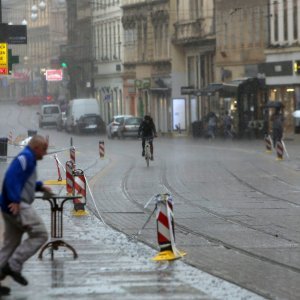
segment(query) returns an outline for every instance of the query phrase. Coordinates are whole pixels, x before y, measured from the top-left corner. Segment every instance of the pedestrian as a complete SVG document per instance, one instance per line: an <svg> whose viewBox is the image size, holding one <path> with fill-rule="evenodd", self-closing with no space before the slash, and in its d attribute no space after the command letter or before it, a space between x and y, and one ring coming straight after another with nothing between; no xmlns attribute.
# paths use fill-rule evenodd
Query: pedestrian
<svg viewBox="0 0 300 300"><path fill-rule="evenodd" d="M224 136L225 138L230 137L228 138L233 138L232 127L232 120L231 116L230 116L228 111L225 111L225 115L223 119Z"/></svg>
<svg viewBox="0 0 300 300"><path fill-rule="evenodd" d="M214 112L210 112L208 115L208 138L212 138L214 139L215 137L217 121L216 116Z"/></svg>
<svg viewBox="0 0 300 300"><path fill-rule="evenodd" d="M152 118L149 114L145 114L144 118L139 127L138 134L140 136L142 136L142 156L145 156L145 144L146 138L150 139L149 142L150 144L151 160L154 160L154 156L153 152L154 152L153 142L153 138L158 136L157 135L156 128L154 122Z"/></svg>
<svg viewBox="0 0 300 300"><path fill-rule="evenodd" d="M47 193L51 193L51 189L43 184L41 181L37 181L36 165L38 160L42 160L44 155L47 153L48 144L46 139L39 135L34 135L26 147L14 158L6 172L2 186L2 192L0 198L0 205L4 223L3 245L0 251L0 280L3 280L6 276L10 276L17 282L22 285L27 285L29 281L21 274L24 262L34 255L38 250L48 239L48 234L44 223L31 204L33 203L35 195L35 191L39 191ZM27 238L22 240L24 233L27 233Z"/></svg>
<svg viewBox="0 0 300 300"><path fill-rule="evenodd" d="M277 142L282 140L283 132L283 117L279 109L276 109L271 119L272 121L272 130L273 146L276 147L276 144Z"/></svg>

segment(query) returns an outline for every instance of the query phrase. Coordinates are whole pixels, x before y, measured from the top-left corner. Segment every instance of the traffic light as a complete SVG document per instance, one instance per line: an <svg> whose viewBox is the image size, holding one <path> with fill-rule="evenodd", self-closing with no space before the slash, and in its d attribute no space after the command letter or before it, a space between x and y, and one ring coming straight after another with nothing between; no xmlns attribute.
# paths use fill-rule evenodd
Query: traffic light
<svg viewBox="0 0 300 300"><path fill-rule="evenodd" d="M298 60L294 62L294 72L295 74L300 75L300 61Z"/></svg>
<svg viewBox="0 0 300 300"><path fill-rule="evenodd" d="M12 49L8 49L8 73L11 74L12 70L12 65L15 64L19 63L19 56L13 56L12 53Z"/></svg>
<svg viewBox="0 0 300 300"><path fill-rule="evenodd" d="M61 56L59 60L60 60L60 66L64 69L68 67L68 62L66 58L67 57Z"/></svg>

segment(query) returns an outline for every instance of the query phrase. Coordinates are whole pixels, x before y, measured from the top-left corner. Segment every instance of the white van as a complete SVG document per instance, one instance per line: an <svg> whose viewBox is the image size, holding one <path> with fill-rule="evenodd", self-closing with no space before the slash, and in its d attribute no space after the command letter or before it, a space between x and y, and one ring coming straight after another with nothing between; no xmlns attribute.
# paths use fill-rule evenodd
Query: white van
<svg viewBox="0 0 300 300"><path fill-rule="evenodd" d="M74 99L69 102L66 112L66 121L65 128L67 132L71 132L80 133L84 132L93 131L101 133L105 133L105 124L101 117L100 112L100 108L99 104L97 100L93 98L83 98L79 99Z"/></svg>
<svg viewBox="0 0 300 300"><path fill-rule="evenodd" d="M60 106L57 104L44 104L46 105L42 105L41 108L40 112L38 112L39 118L39 128L41 128L46 125L46 126L51 125L55 125L56 127L57 121L60 117L61 119L61 113Z"/></svg>

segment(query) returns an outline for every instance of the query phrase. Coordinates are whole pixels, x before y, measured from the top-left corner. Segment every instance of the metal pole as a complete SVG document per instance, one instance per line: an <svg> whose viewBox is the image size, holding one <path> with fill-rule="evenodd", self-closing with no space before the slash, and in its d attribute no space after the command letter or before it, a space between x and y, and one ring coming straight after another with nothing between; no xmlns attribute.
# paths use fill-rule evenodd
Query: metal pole
<svg viewBox="0 0 300 300"><path fill-rule="evenodd" d="M1 0L0 1L0 25L2 22L2 5Z"/></svg>

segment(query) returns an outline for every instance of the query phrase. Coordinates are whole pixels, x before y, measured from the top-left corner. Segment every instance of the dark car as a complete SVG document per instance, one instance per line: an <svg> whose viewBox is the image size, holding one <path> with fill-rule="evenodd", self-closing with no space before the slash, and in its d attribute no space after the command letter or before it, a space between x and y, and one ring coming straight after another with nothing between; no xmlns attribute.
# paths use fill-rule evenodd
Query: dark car
<svg viewBox="0 0 300 300"><path fill-rule="evenodd" d="M138 133L139 127L143 119L139 117L127 117L129 118L124 118L122 122L118 128L118 130L117 134L119 138L132 137L138 137Z"/></svg>
<svg viewBox="0 0 300 300"><path fill-rule="evenodd" d="M101 133L105 133L106 128L106 124L105 123L99 115L95 114L84 114L86 115L82 115L77 121L77 124L75 128L75 132L78 133L87 132L92 131Z"/></svg>

